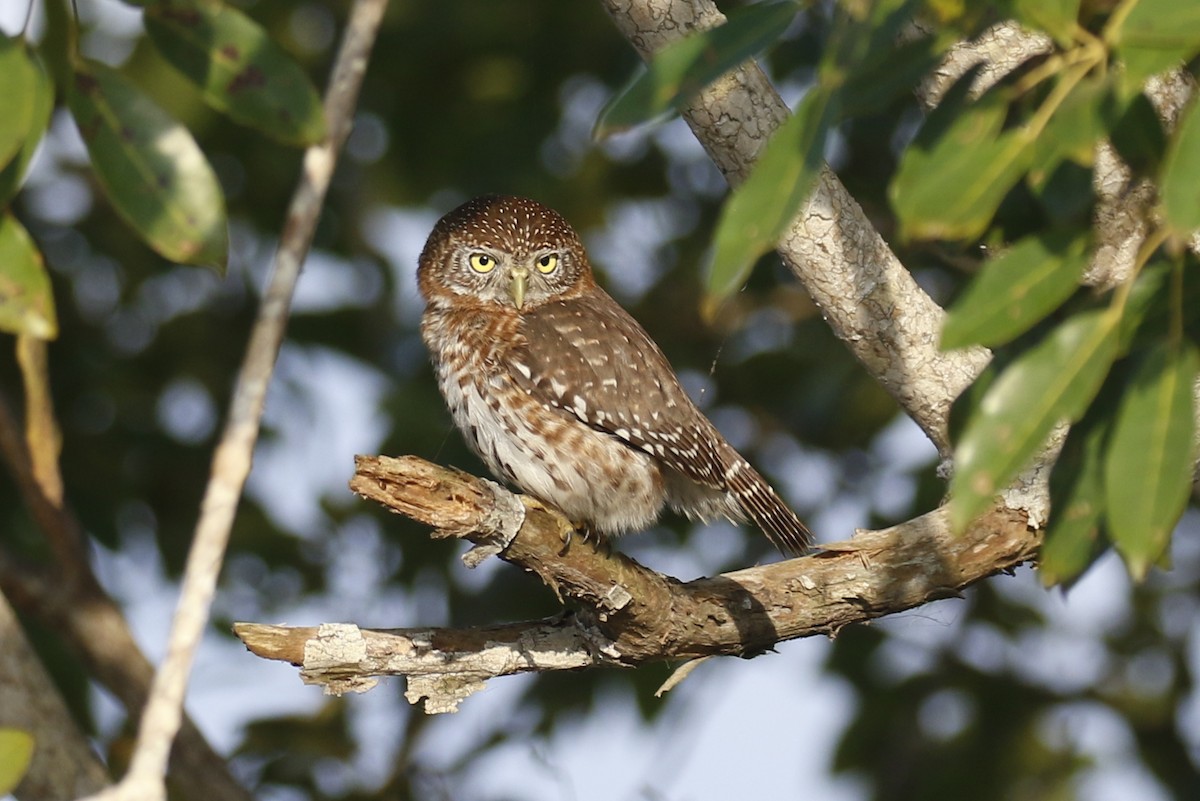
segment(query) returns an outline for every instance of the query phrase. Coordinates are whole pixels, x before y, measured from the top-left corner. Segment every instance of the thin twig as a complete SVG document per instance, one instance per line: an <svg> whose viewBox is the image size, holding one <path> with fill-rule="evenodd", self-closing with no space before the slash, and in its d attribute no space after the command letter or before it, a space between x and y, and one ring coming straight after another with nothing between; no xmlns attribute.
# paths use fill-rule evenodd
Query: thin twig
<svg viewBox="0 0 1200 801"><path fill-rule="evenodd" d="M359 89L387 0L359 0L354 4L326 95L325 112L329 130L325 141L305 152L303 172L291 202L274 262L272 275L253 330L230 405L229 416L216 451L186 567L165 660L158 671L140 725L138 741L128 774L117 786L98 798L165 799L165 776L170 749L181 723L183 699L195 651L205 626L236 509L250 467L253 447L258 435L266 393L284 334L294 290L341 147L348 135Z"/></svg>

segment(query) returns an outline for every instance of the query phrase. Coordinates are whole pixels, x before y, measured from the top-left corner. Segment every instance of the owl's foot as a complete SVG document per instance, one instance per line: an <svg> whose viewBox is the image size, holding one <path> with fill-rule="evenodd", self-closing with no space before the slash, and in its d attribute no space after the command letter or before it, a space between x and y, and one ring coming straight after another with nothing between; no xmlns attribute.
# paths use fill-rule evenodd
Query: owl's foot
<svg viewBox="0 0 1200 801"><path fill-rule="evenodd" d="M580 534L583 542L592 544L595 549L607 556L612 554L613 548L612 543L612 539L588 524L584 523L576 527L575 531Z"/></svg>
<svg viewBox="0 0 1200 801"><path fill-rule="evenodd" d="M569 550L574 535L577 530L583 532L586 528L586 524L580 524L568 519L560 524L559 537L562 543L562 547L558 552L559 557L565 555ZM545 503L533 496L527 495L523 497L526 505L534 507L550 513L562 521L565 515L555 507ZM589 539L584 532L584 540Z"/></svg>
<svg viewBox="0 0 1200 801"><path fill-rule="evenodd" d="M609 538L585 523L577 524L573 523L571 528L565 528L561 535L563 545L559 552L560 557L567 554L576 534L586 543L592 543L595 548L606 555L612 555L612 544Z"/></svg>

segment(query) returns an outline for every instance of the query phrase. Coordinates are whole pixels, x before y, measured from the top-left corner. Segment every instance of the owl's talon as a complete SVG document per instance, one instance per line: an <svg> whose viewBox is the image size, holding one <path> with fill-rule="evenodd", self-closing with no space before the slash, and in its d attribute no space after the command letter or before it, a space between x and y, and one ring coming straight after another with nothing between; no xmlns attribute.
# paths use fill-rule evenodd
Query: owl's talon
<svg viewBox="0 0 1200 801"><path fill-rule="evenodd" d="M566 527L560 534L562 545L558 553L560 557L564 556L569 552L575 530L573 526L571 527Z"/></svg>

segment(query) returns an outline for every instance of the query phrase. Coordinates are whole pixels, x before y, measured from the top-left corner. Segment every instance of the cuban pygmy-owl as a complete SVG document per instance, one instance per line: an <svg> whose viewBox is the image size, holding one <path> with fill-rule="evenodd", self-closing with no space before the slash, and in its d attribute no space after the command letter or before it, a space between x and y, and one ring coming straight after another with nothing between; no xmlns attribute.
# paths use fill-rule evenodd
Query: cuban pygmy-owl
<svg viewBox="0 0 1200 801"><path fill-rule="evenodd" d="M800 554L811 548L811 533L754 468L736 452L688 397L664 355L640 325L597 285L579 237L559 213L527 198L485 195L447 213L434 228L419 258L418 284L426 305L421 327L444 398L463 437L493 473L561 511L592 534L610 537L649 526L666 506L694 519L752 520L784 553Z"/></svg>

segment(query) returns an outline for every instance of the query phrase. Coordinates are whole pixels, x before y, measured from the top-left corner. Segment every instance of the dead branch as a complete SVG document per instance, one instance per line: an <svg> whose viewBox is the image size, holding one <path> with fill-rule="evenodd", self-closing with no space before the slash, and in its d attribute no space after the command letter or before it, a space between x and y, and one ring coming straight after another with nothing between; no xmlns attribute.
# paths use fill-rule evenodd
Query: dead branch
<svg viewBox="0 0 1200 801"><path fill-rule="evenodd" d="M345 623L301 629L239 622L234 631L256 655L300 665L302 678L336 693L369 689L375 676L408 675L410 702L426 698L426 712L453 711L459 702L495 676L602 665L632 667L648 662L722 655L756 656L784 641L819 634L833 635L846 626L956 595L972 583L1033 558L1041 535L1027 527L1024 516L998 507L979 520L963 536L953 536L940 509L886 530L858 532L852 540L829 544L822 553L684 583L651 570L621 554L575 539L564 552L563 537L571 526L558 512L481 479L413 457L359 457L351 488L360 495L434 528L433 536L456 536L488 550L500 547L501 559L535 574L565 602L570 610L555 618L479 628L366 630Z"/></svg>

